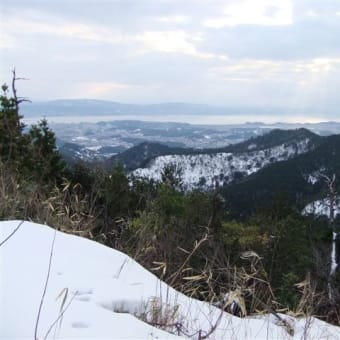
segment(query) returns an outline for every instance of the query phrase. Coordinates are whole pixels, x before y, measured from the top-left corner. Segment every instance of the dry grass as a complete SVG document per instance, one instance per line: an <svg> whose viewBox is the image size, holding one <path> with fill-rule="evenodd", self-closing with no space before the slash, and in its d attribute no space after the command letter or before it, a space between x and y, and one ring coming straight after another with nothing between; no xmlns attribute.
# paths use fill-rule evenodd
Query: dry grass
<svg viewBox="0 0 340 340"><path fill-rule="evenodd" d="M79 235L90 238L93 238L91 231L95 223L94 204L94 200L83 194L79 185L71 185L66 179L60 187L54 186L44 186L20 179L16 173L0 165L0 219L4 219L8 220L13 219L29 220L39 223L51 225L58 230Z"/></svg>

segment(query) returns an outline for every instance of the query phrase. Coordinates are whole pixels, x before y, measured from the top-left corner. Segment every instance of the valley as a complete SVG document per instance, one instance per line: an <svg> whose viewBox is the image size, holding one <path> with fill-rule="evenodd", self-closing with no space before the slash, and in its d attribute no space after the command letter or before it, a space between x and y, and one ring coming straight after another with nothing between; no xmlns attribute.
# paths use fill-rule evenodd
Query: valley
<svg viewBox="0 0 340 340"><path fill-rule="evenodd" d="M215 125L197 125L182 123L120 120L90 123L83 122L75 123L50 123L56 134L59 150L65 159L71 164L80 160L93 165L100 166L109 171L118 164L122 165L125 172L134 177L160 182L164 181L164 169L170 170L181 190L213 190L217 189L221 192L232 215L237 218L253 214L257 209L264 207L283 194L302 210L312 212L311 207L314 201L324 200L324 195L322 181L315 179L312 174L333 171L340 176L337 166L337 148L340 147L336 133L340 133L340 123L298 124L275 124L251 123L219 126Z"/></svg>
<svg viewBox="0 0 340 340"><path fill-rule="evenodd" d="M175 148L209 149L223 148L229 145L239 143L254 137L260 136L274 129L288 130L304 128L322 136L340 133L340 123L331 121L318 123L284 123L280 122L264 123L260 121L261 117L270 113L271 109L222 108L213 106L175 103L147 105L135 105L99 100L59 100L50 102L24 103L21 109L27 127L45 117L57 137L57 144L60 150L68 160L77 159L100 162L140 144L144 142L160 143ZM254 116L250 117L251 121L247 123L235 123L235 115L241 121L246 121L248 112L252 112L260 119L254 122ZM287 110L282 112L283 117L288 114Z"/></svg>

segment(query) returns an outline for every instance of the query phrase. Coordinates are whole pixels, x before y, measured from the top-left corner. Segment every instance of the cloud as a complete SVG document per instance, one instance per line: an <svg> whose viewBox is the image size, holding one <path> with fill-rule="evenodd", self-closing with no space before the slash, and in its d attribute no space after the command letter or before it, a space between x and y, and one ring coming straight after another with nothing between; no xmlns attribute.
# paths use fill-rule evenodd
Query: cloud
<svg viewBox="0 0 340 340"><path fill-rule="evenodd" d="M340 31L340 23L326 22L318 22L302 21L289 26L276 26L269 28L262 26L249 26L247 25L234 27L227 29L212 30L206 34L208 38L201 42L199 46L200 50L218 54L226 54L231 58L235 59L239 58L285 60L295 60L315 58L336 57L340 55L340 35L335 33Z"/></svg>
<svg viewBox="0 0 340 340"><path fill-rule="evenodd" d="M125 37L121 34L108 29L99 25L88 25L83 23L69 22L51 17L49 19L45 19L38 21L27 19L8 18L3 23L3 29L10 31L14 26L16 29L16 35L40 35L59 36L64 38L79 39L102 43L108 43L113 44L122 43L125 41Z"/></svg>
<svg viewBox="0 0 340 340"><path fill-rule="evenodd" d="M73 88L69 96L70 97L96 98L100 99L111 98L118 95L122 92L130 90L136 86L134 85L127 84L112 82L87 82L77 83L73 85Z"/></svg>
<svg viewBox="0 0 340 340"><path fill-rule="evenodd" d="M330 72L336 71L340 71L340 58L317 58L317 59L293 61L252 60L247 59L236 61L230 61L228 65L210 69L210 75L214 77L219 77L220 79L242 81L256 82L267 81L279 83L291 82L297 85L310 86L314 85L314 83L325 77L329 76Z"/></svg>
<svg viewBox="0 0 340 340"><path fill-rule="evenodd" d="M323 18L327 17L330 18L334 16L339 9L340 11L340 5L339 1L335 0L322 0L324 1L316 0L294 0L294 15L297 20L310 16L311 13L315 17Z"/></svg>
<svg viewBox="0 0 340 340"><path fill-rule="evenodd" d="M340 27L340 4L338 0L145 0L29 0L3 0L1 4L1 69L10 71L15 64L20 75L32 79L20 85L23 95L40 99L76 96L86 96L133 102L185 101L224 105L263 106L309 105L315 107L325 107L329 112L340 106L340 99L335 89L339 89Z"/></svg>
<svg viewBox="0 0 340 340"><path fill-rule="evenodd" d="M187 23L191 20L190 19L188 16L180 15L174 15L172 16L163 16L157 17L156 16L155 21L163 23L178 24L182 24Z"/></svg>
<svg viewBox="0 0 340 340"><path fill-rule="evenodd" d="M208 58L227 59L226 55L219 55L206 52L200 52L195 45L203 39L201 33L192 33L183 29L171 30L154 30L135 33L130 32L126 33L110 27L98 24L92 24L61 19L52 15L50 15L42 20L37 21L32 18L17 19L16 17L8 17L4 23L4 28L9 30L13 27L16 27L18 36L36 35L45 36L55 36L66 39L82 40L94 43L117 45L134 45L136 52L141 53L163 52L164 53L177 53L189 55L199 58ZM175 21L183 21L187 17L158 17L157 21L172 23Z"/></svg>
<svg viewBox="0 0 340 340"><path fill-rule="evenodd" d="M335 15L340 9L340 1L324 0L296 0L292 1L278 1L274 7L270 6L270 1L261 1L258 9L252 8L257 6L258 2L253 1L251 5L240 1L239 8L248 5L244 11L239 10L235 12L239 17L237 26L232 20L231 14L228 22L227 17L221 19L221 23L217 19L214 30L210 24L210 30L206 31L207 38L199 48L214 53L228 54L230 58L244 58L284 60L295 60L315 58L336 57L340 55L340 35L336 32L340 32L340 24L339 17ZM274 25L268 26L260 23L261 16L269 14L267 25L278 15L277 9L281 3L283 7L286 3L287 19L287 24L281 24L280 20Z"/></svg>
<svg viewBox="0 0 340 340"><path fill-rule="evenodd" d="M292 24L292 3L288 0L282 1L284 0L259 0L255 1L251 0L245 0L240 2L228 4L222 9L223 14L216 17L205 20L203 23L206 27L215 28L221 28L230 26L247 25L279 26L290 25Z"/></svg>
<svg viewBox="0 0 340 340"><path fill-rule="evenodd" d="M195 36L191 36L183 30L178 30L176 31L149 31L137 36L137 40L141 42L145 47L147 49L162 52L179 52L184 54L195 55L198 53L193 42L201 40L201 38L199 35Z"/></svg>
<svg viewBox="0 0 340 340"><path fill-rule="evenodd" d="M145 48L140 52L153 52L178 53L184 54L199 58L212 58L227 59L226 55L218 55L210 53L202 52L198 51L194 44L202 40L201 34L197 34L193 35L185 31L181 30L174 31L148 31L141 34L136 37L137 41L141 42Z"/></svg>

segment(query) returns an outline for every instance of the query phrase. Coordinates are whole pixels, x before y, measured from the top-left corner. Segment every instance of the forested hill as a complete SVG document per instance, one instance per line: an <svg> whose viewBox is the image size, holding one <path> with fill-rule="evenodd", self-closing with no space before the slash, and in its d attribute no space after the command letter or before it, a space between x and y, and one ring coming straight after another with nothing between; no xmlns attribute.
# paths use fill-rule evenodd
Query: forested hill
<svg viewBox="0 0 340 340"><path fill-rule="evenodd" d="M126 171L131 171L140 168L147 167L147 164L159 156L172 155L190 155L226 153L243 153L251 151L256 151L268 149L277 146L296 143L302 140L308 139L310 142L310 149L322 142L324 138L304 128L293 130L284 130L276 129L272 130L266 134L248 140L240 143L228 145L222 148L210 149L204 149L180 148L170 147L160 143L146 142L140 144L112 157L105 162L105 168L109 169L115 164L120 163Z"/></svg>
<svg viewBox="0 0 340 340"><path fill-rule="evenodd" d="M266 136L258 137L240 145L233 145L222 150L202 150L184 154L174 154L158 156L151 160L145 165L133 171L133 175L139 177L143 177L157 181L161 181L163 176L164 169L172 168L177 171L177 176L181 177L182 186L184 190L201 189L208 190L228 185L234 181L238 181L276 162L284 161L310 151L322 142L322 137L317 136L307 130L303 130L288 131L274 130ZM240 152L233 152L237 150Z"/></svg>
<svg viewBox="0 0 340 340"><path fill-rule="evenodd" d="M326 187L323 178L319 176L321 173L332 174L336 174L338 179L340 176L340 134L327 137L323 137L322 142L309 152L283 162L279 162L271 165L245 178L237 183L234 183L224 188L223 193L228 203L230 211L238 217L248 215L284 197L301 208L306 204L314 200L325 196Z"/></svg>
<svg viewBox="0 0 340 340"><path fill-rule="evenodd" d="M296 143L302 140L307 139L310 141L311 145L315 146L321 143L324 138L305 128L300 128L298 129L286 130L276 129L272 130L265 134L255 138L251 138L243 142L226 146L227 147L214 150L220 152L234 152L232 153L245 152L251 150L255 151L262 150L274 147L280 145L288 143ZM211 149L209 150L212 152L214 151Z"/></svg>
<svg viewBox="0 0 340 340"><path fill-rule="evenodd" d="M150 160L158 156L164 155L183 154L188 154L195 153L194 149L170 147L166 145L160 143L148 142L144 142L131 148L108 159L104 164L105 168L109 169L116 164L121 164L126 171L131 171L137 168L145 166Z"/></svg>

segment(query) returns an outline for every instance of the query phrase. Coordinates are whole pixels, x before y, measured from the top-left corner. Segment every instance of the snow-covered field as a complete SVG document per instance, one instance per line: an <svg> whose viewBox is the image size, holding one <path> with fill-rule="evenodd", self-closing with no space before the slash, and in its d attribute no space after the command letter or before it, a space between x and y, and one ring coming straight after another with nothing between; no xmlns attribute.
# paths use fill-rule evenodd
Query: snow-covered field
<svg viewBox="0 0 340 340"><path fill-rule="evenodd" d="M165 317L170 323L175 324L181 329L181 338L198 339L214 329L209 339L330 339L340 339L340 329L313 318L299 320L287 317L294 331L294 336L289 335L273 315L257 317L249 317L241 319L226 313L206 303L189 298L175 291L126 255L122 253L89 240L55 231L49 227L28 222L24 222L14 235L2 244L18 225L19 221L0 222L0 339L34 339L37 325L36 339L179 339L180 337L154 327L139 319L161 321L161 317ZM39 322L36 323L40 302L43 301ZM49 274L46 295L42 298L48 272Z"/></svg>
<svg viewBox="0 0 340 340"><path fill-rule="evenodd" d="M251 151L237 154L227 153L204 154L188 155L169 155L156 157L149 165L149 167L136 169L133 173L134 176L143 177L160 181L163 168L169 165L175 165L181 172L184 188L188 190L196 188L210 188L227 184L234 180L237 175L246 176L256 172L267 165L279 161L283 161L300 154L307 152L309 149L309 139L305 139L295 144L285 144L258 151Z"/></svg>

